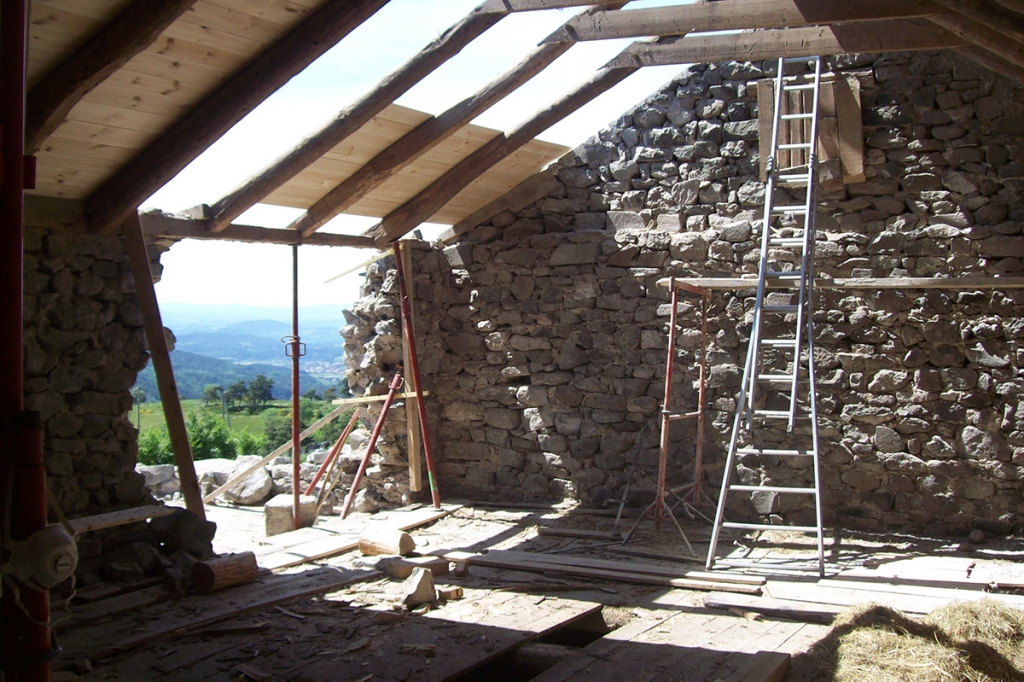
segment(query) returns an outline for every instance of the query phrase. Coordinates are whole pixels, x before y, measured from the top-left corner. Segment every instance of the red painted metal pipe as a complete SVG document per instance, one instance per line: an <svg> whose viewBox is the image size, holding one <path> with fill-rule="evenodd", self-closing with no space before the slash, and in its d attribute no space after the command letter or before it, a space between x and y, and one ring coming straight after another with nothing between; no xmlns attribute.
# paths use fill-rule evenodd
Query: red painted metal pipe
<svg viewBox="0 0 1024 682"><path fill-rule="evenodd" d="M358 410L356 410L342 434L339 437L325 460L321 465L305 491L304 495L310 495L318 482L332 462L339 454L344 444L348 439L355 427L358 421Z"/></svg>
<svg viewBox="0 0 1024 682"><path fill-rule="evenodd" d="M421 378L419 370L414 331L411 321L412 317L411 305L408 293L407 283L399 247L397 243L393 246L400 290L400 294L402 321L409 347L409 358L410 366L408 370L411 374L416 394L416 401L425 459L433 504L434 508L440 508L440 498L435 471L431 440L427 420Z"/></svg>
<svg viewBox="0 0 1024 682"><path fill-rule="evenodd" d="M301 446L300 399L300 364L301 346L299 334L298 307L298 244L292 245L293 268L292 335L289 342L292 362L291 388L292 394L292 465L293 509L293 529L299 529L301 520L300 511L300 489L301 483L300 468Z"/></svg>
<svg viewBox="0 0 1024 682"><path fill-rule="evenodd" d="M396 372L389 387L389 392L386 398L379 416L373 430L351 488L344 502L341 518L346 518L349 513L356 494L383 427L384 422L397 391L401 388L403 381L402 372Z"/></svg>

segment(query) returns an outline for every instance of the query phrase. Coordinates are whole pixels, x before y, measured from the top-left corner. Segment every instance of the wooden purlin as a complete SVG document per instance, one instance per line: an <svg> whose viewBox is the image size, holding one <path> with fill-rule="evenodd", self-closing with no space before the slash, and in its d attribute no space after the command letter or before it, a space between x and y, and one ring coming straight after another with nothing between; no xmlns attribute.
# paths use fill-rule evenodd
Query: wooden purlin
<svg viewBox="0 0 1024 682"><path fill-rule="evenodd" d="M362 248L376 248L371 238L363 236L323 233L317 233L304 237L294 230L265 228L253 226L232 224L220 232L210 232L203 220L190 219L154 212L147 212L140 216L143 231L148 237L156 238L214 240L293 245L298 244Z"/></svg>
<svg viewBox="0 0 1024 682"><path fill-rule="evenodd" d="M119 224L121 220L204 151L247 114L295 75L380 9L389 0L352 0L345 3L327 2L287 35L257 57L183 117L94 192L87 200L87 212L92 232L104 232Z"/></svg>
<svg viewBox="0 0 1024 682"><path fill-rule="evenodd" d="M913 0L817 0L813 3L794 0L725 0L712 3L699 3L638 10L606 11L575 17L543 42L553 42L570 39L585 41L677 35L728 30L791 28L844 22L885 20L924 17L946 11L933 3ZM945 0L945 2L957 2L961 0Z"/></svg>
<svg viewBox="0 0 1024 682"><path fill-rule="evenodd" d="M145 0L136 0L129 7L44 77L28 94L26 105L26 153L31 154L61 124L68 113L83 96L155 41L165 29L190 8L198 0L172 0L165 2L152 2Z"/></svg>

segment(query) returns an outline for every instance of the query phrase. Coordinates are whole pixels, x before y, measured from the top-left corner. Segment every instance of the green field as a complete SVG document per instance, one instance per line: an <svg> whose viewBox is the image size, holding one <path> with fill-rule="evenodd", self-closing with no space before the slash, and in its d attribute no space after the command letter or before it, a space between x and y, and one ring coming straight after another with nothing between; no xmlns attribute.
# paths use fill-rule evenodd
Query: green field
<svg viewBox="0 0 1024 682"><path fill-rule="evenodd" d="M131 422L138 426L140 416L141 420L140 433L155 428L164 428L166 424L161 402L148 402L141 405L140 415L134 408L130 415ZM263 424L262 413L250 414L246 409L238 412L231 412L230 419L232 432L242 432L246 431L255 434L263 433ZM213 414L221 415L222 411L219 405L202 408L200 399L187 399L181 401L182 410L186 415L193 410L202 409ZM291 404L287 401L276 401L269 404L265 409L284 409L283 416L290 415Z"/></svg>

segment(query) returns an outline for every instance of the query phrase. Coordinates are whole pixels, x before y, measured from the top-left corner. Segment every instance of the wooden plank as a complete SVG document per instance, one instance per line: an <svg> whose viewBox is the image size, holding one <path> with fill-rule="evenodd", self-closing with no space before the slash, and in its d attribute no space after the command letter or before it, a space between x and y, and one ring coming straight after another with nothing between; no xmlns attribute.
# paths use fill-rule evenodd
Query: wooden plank
<svg viewBox="0 0 1024 682"><path fill-rule="evenodd" d="M79 607L72 607L72 616L62 619L58 617L51 626L56 630L65 630L69 628L76 628L88 623L104 618L122 614L165 602L180 596L182 594L165 590L162 586L159 585L115 596L101 600Z"/></svg>
<svg viewBox="0 0 1024 682"><path fill-rule="evenodd" d="M690 563L703 565L705 561L703 558L687 556L672 552L667 552L642 548L637 548L626 546L610 546L605 551L614 553L666 561Z"/></svg>
<svg viewBox="0 0 1024 682"><path fill-rule="evenodd" d="M751 597L722 593L713 593L703 597L703 603L706 608L722 610L738 609L757 613L772 618L780 618L803 622L810 622L828 625L832 623L836 615L846 610L846 607L831 605L819 605L763 597Z"/></svg>
<svg viewBox="0 0 1024 682"><path fill-rule="evenodd" d="M928 18L931 22L963 40L965 44L977 46L1013 64L1024 67L1024 44L1008 38L1001 33L989 27L956 13L949 13L935 16Z"/></svg>
<svg viewBox="0 0 1024 682"><path fill-rule="evenodd" d="M731 675L720 679L724 682L783 682L788 674L791 664L791 656L787 653L761 651L752 655L744 654L745 662Z"/></svg>
<svg viewBox="0 0 1024 682"><path fill-rule="evenodd" d="M99 232L106 231L118 224L146 198L162 186L206 149L251 110L377 11L388 0L354 0L346 3L325 3L299 26L257 57L182 118L156 141L141 152L91 196L86 204L92 230Z"/></svg>
<svg viewBox="0 0 1024 682"><path fill-rule="evenodd" d="M359 530L354 529L349 533L314 540L289 547L280 551L262 555L259 559L260 566L274 570L280 570L345 553L359 547ZM439 510L425 507L400 514L394 514L386 521L378 521L398 530L407 531L434 522L450 514L462 506L447 504Z"/></svg>
<svg viewBox="0 0 1024 682"><path fill-rule="evenodd" d="M516 150L530 142L539 134L623 80L635 72L635 68L603 69L592 78L561 99L540 112L508 133L499 135L478 149L401 207L384 218L371 232L379 248L389 244L429 219L462 190L480 175Z"/></svg>
<svg viewBox="0 0 1024 682"><path fill-rule="evenodd" d="M342 111L328 125L305 140L296 148L212 206L211 231L219 231L240 215L362 127L404 93L455 55L463 48L498 22L505 14L498 12L483 12L473 10L398 69L387 76L379 85ZM303 229L307 235L317 228Z"/></svg>
<svg viewBox="0 0 1024 682"><path fill-rule="evenodd" d="M161 614L145 622L135 622L128 619L118 619L110 629L89 628L73 630L62 638L64 649L78 657L85 656L95 660L131 650L169 636L208 626L230 618L235 618L251 612L337 590L355 583L379 578L382 573L375 571L346 571L326 567L304 573L269 578L264 581L200 597L181 601L173 607L164 607Z"/></svg>
<svg viewBox="0 0 1024 682"><path fill-rule="evenodd" d="M775 103L775 81L771 79L763 79L758 81L757 88L759 138L758 143L760 167L760 178L762 182L767 181L767 165L771 152Z"/></svg>
<svg viewBox="0 0 1024 682"><path fill-rule="evenodd" d="M960 290L983 289L1006 290L1024 288L1024 277L1007 277L968 276L943 278L938 277L916 278L853 278L815 279L814 289L863 289L878 290L901 289L939 289ZM757 280L745 278L677 278L677 283L717 290L741 290L756 289ZM658 280L657 285L665 288L669 287L669 278ZM781 284L772 288L790 288L786 284Z"/></svg>
<svg viewBox="0 0 1024 682"><path fill-rule="evenodd" d="M842 165L844 184L852 184L862 182L867 179L864 173L864 148L863 119L860 90L860 81L856 78L839 78L834 85L836 116L838 129L839 155Z"/></svg>
<svg viewBox="0 0 1024 682"><path fill-rule="evenodd" d="M588 539L614 541L622 539L622 534L617 532L608 532L582 529L560 528L555 528L540 526L536 529L539 536L564 537Z"/></svg>
<svg viewBox="0 0 1024 682"><path fill-rule="evenodd" d="M765 577L740 574L730 574L726 572L705 572L633 562L613 561L565 554L551 555L538 552L524 552L508 550L489 550L486 555L490 558L497 558L511 562L524 561L562 566L584 567L612 571L620 571L675 578L683 578L708 582L740 584L758 586L765 584Z"/></svg>
<svg viewBox="0 0 1024 682"><path fill-rule="evenodd" d="M69 520L70 525L75 533L81 533L119 526L142 521L149 519L172 515L178 508L159 505L151 505L142 507L115 511L87 517L82 517Z"/></svg>
<svg viewBox="0 0 1024 682"><path fill-rule="evenodd" d="M406 445L410 491L420 492L423 488L421 450L422 445L418 410L415 398L411 399L404 399L406 419ZM412 265L411 252L408 243L398 242L398 257L402 259L403 271L406 275L406 288L409 299L410 318L408 322L409 329L415 330L415 272ZM403 367L407 371L406 381L408 390L416 394L420 389L411 370L410 342L406 325L402 324L402 341Z"/></svg>
<svg viewBox="0 0 1024 682"><path fill-rule="evenodd" d="M48 136L52 134L82 97L135 56L153 44L164 30L195 4L196 0L169 0L158 2L135 0L110 23L93 36L39 82L28 94L26 105L26 154L35 151Z"/></svg>
<svg viewBox="0 0 1024 682"><path fill-rule="evenodd" d="M231 225L219 232L213 233L207 229L205 221L182 218L157 211L148 211L139 216L144 234L152 238L161 237L188 239L234 241L257 243L296 244L361 248L376 248L371 238L362 236L324 233L316 233L304 238L298 231L286 229L274 229L244 225Z"/></svg>
<svg viewBox="0 0 1024 682"><path fill-rule="evenodd" d="M938 21L938 17L917 20L911 19L843 24L827 27L776 29L737 34L661 39L658 43L638 42L630 46L607 64L606 68L635 67L740 60L753 60L869 52L912 51L957 48L970 42L936 29L929 21Z"/></svg>
<svg viewBox="0 0 1024 682"><path fill-rule="evenodd" d="M624 11L604 11L574 18L545 41L550 42L572 38L582 41L634 38L649 36L672 36L692 33L734 30L789 28L837 23L923 17L944 12L943 8L931 3L911 0L864 0L854 3L843 0L818 0L812 3L795 0L727 0L718 2Z"/></svg>
<svg viewBox="0 0 1024 682"><path fill-rule="evenodd" d="M569 575L605 581L652 585L692 590L715 590L745 594L760 594L761 588L756 586L709 582L679 578L669 578L660 576L554 564L520 560L504 560L500 558L493 558L489 554L474 554L466 552L451 551L442 553L448 561L465 562L470 564L512 570Z"/></svg>
<svg viewBox="0 0 1024 682"><path fill-rule="evenodd" d="M138 214L133 210L122 225L125 245L138 299L151 359L155 373L171 446L186 507L192 513L205 520L205 511L199 488L186 428L153 282L149 258Z"/></svg>
<svg viewBox="0 0 1024 682"><path fill-rule="evenodd" d="M277 448L262 459L241 472L233 476L224 484L202 498L202 502L209 502L242 481L277 457L290 450L292 446L291 439ZM341 415L346 406L342 405L337 407L326 415L300 433L300 441L312 435Z"/></svg>

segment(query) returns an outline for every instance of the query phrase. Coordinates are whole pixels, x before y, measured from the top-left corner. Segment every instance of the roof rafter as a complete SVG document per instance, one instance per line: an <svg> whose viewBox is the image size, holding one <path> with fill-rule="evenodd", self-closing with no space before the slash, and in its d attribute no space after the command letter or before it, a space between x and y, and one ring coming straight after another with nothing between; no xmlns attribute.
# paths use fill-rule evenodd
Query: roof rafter
<svg viewBox="0 0 1024 682"><path fill-rule="evenodd" d="M339 113L329 124L309 137L266 169L211 206L210 230L215 232L223 229L234 219L267 196L355 132L411 88L503 18L508 12L484 12L478 7L472 11L403 65L383 79L375 88Z"/></svg>
<svg viewBox="0 0 1024 682"><path fill-rule="evenodd" d="M862 0L852 3L847 0L818 0L812 3L805 0L724 0L713 3L704 3L639 10L605 11L575 17L548 38L546 42L574 39L584 41L637 37L679 35L700 32L765 28L790 28L843 22L922 17L943 12L943 8L931 3L914 0Z"/></svg>
<svg viewBox="0 0 1024 682"><path fill-rule="evenodd" d="M993 54L1000 58L1018 66L1024 66L1024 44L1008 38L1002 33L957 13L949 13L928 18L930 21L962 39L969 44Z"/></svg>
<svg viewBox="0 0 1024 682"><path fill-rule="evenodd" d="M28 93L26 104L26 122L25 141L26 153L32 154L59 127L73 107L89 92L138 54L153 44L163 31L190 8L197 0L136 0L132 4L53 69Z"/></svg>
<svg viewBox="0 0 1024 682"><path fill-rule="evenodd" d="M479 91L440 114L425 121L372 159L319 200L290 226L309 235L334 217L355 204L364 196L381 185L414 160L452 135L483 112L514 91L569 50L575 41L569 40L538 47L513 68L498 77ZM622 7L625 2L619 2L615 7Z"/></svg>
<svg viewBox="0 0 1024 682"><path fill-rule="evenodd" d="M995 0L1002 6L1010 10L1020 14L1024 14L1024 0Z"/></svg>
<svg viewBox="0 0 1024 682"><path fill-rule="evenodd" d="M1014 80L1020 84L1024 84L1024 66L1010 62L984 49L973 45L965 48L959 48L957 52L981 66L993 72Z"/></svg>
<svg viewBox="0 0 1024 682"><path fill-rule="evenodd" d="M231 225L219 232L214 233L207 231L204 221L166 214L156 211L149 211L140 214L139 218L145 235L152 238L197 239L283 244L297 244L368 248L375 248L373 240L368 236L319 233L304 237L294 230L288 229L275 229L244 225Z"/></svg>
<svg viewBox="0 0 1024 682"><path fill-rule="evenodd" d="M701 36L662 39L659 43L635 42L606 65L609 67L666 65L741 60L751 60L836 54L908 51L955 48L965 45L965 41L930 24L928 20L895 20L882 23L872 22L841 24L835 26L757 31L737 34Z"/></svg>
<svg viewBox="0 0 1024 682"><path fill-rule="evenodd" d="M605 68L576 89L509 132L499 134L454 166L415 197L388 215L370 231L377 245L382 248L396 240L428 219L480 175L551 126L637 71L639 67L628 66L616 68Z"/></svg>
<svg viewBox="0 0 1024 682"><path fill-rule="evenodd" d="M327 2L289 33L255 58L174 124L155 141L123 167L87 199L86 207L91 231L105 232L118 226L128 214L204 151L254 108L386 4L389 0L351 0L347 2Z"/></svg>
<svg viewBox="0 0 1024 682"><path fill-rule="evenodd" d="M983 0L933 0L951 11L955 12L986 26L1016 41L1024 41L1024 16L1009 10L994 2Z"/></svg>
<svg viewBox="0 0 1024 682"><path fill-rule="evenodd" d="M621 4L615 0L488 0L481 6L481 10L490 12L494 11L515 12L534 11L538 10L577 7Z"/></svg>

